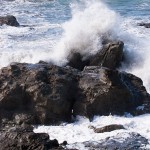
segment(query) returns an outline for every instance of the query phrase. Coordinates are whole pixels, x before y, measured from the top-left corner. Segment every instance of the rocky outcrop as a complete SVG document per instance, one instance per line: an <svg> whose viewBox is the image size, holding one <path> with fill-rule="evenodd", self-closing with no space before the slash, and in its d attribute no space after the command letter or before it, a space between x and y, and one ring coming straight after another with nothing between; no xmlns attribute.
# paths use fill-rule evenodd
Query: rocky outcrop
<svg viewBox="0 0 150 150"><path fill-rule="evenodd" d="M74 68L81 70L86 66L97 66L106 67L112 69L116 69L120 64L123 58L123 51L124 43L120 41L116 42L112 42L106 43L100 51L94 55L89 57L85 59L85 58L83 59L82 55L80 53L76 53L70 54L68 58L69 62L68 65Z"/></svg>
<svg viewBox="0 0 150 150"><path fill-rule="evenodd" d="M110 132L116 130L125 129L123 125L114 124L110 124L112 125L108 125L100 128L93 127L95 126L90 126L89 128L93 129L95 133L99 133Z"/></svg>
<svg viewBox="0 0 150 150"><path fill-rule="evenodd" d="M138 26L144 26L146 28L150 28L150 23L139 23Z"/></svg>
<svg viewBox="0 0 150 150"><path fill-rule="evenodd" d="M1 150L28 150L26 149L35 150L33 149L40 150L59 149L63 149L59 144L57 140L56 139L52 140L49 139L49 135L45 133L34 133L32 127L12 127L6 130L4 130L4 129L0 131L0 144Z"/></svg>
<svg viewBox="0 0 150 150"><path fill-rule="evenodd" d="M122 132L124 133L118 133L117 135L109 137L103 140L95 141L89 141L81 143L75 143L70 147L77 147L78 144L81 145L87 149L98 150L138 150L147 149L146 146L147 145L149 144L148 140L144 137L137 133L132 132L130 133Z"/></svg>
<svg viewBox="0 0 150 150"><path fill-rule="evenodd" d="M92 119L94 115L102 115L117 114L121 115L125 112L131 112L129 113L140 114L136 107L141 105L146 106L150 106L150 98L143 84L141 79L131 74L98 66L91 66L85 67L83 71L80 71L71 67L60 67L40 61L38 64L14 63L7 67L2 68L0 71L0 128L1 126L0 135L0 146L2 150L29 149L46 150L58 148L63 149L60 144L58 144L57 140L49 140L49 136L46 134L36 134L29 128L23 128L27 125L40 124L58 124L63 121L71 121L72 115L82 115ZM148 140L137 134L131 134L128 139L124 141L123 145L114 140L122 137L119 136L110 138L103 141L99 141L96 145L91 142L83 143L86 147L97 149L105 148L107 149L114 148L123 149L129 146L133 149L141 147L141 144L146 144ZM96 133L109 132L118 129L123 129L123 126L119 125L112 125L101 128L93 128ZM67 141L62 144L66 149ZM144 113L145 107L143 111Z"/></svg>
<svg viewBox="0 0 150 150"><path fill-rule="evenodd" d="M0 25L2 25L6 24L6 25L18 27L19 25L18 21L17 20L14 16L6 16L4 17L0 17Z"/></svg>
<svg viewBox="0 0 150 150"><path fill-rule="evenodd" d="M125 112L137 112L136 107L141 105L145 102L149 102L149 96L145 89L141 80L137 77L133 75L105 68L94 66L85 67L84 71L79 71L70 67L60 67L42 62L38 64L25 64L15 63L11 65L0 70L0 120L2 125L4 126L8 124L11 125L15 124L20 125L24 123L27 124L58 124L63 121L71 121L72 115L82 115L91 118L95 115L102 115L117 114L121 115Z"/></svg>
<svg viewBox="0 0 150 150"><path fill-rule="evenodd" d="M62 121L71 121L72 108L74 103L74 97L76 89L76 76L73 74L76 74L76 70L69 68L63 68L56 66L43 63L38 64L34 65L30 64L19 64L15 63L17 64L12 64L8 67L0 69L0 115L2 124L20 124L24 123L31 124L49 124L58 123Z"/></svg>
<svg viewBox="0 0 150 150"><path fill-rule="evenodd" d="M90 67L85 67L85 69L81 72L79 80L79 89L78 98L75 102L73 109L74 116L75 115L79 115L86 116L90 118L91 118L95 115L103 115L116 114L120 115L124 113L125 112L132 112L138 106L142 104L144 100L149 100L149 95L143 85L142 80L135 76L130 74L120 72L115 70L111 70L107 68L103 68L94 66L93 67L89 66Z"/></svg>
<svg viewBox="0 0 150 150"><path fill-rule="evenodd" d="M116 42L112 42L105 45L104 45L103 49L99 51L96 55L91 58L90 57L90 61L89 66L99 66L106 67L110 69L116 69L120 64L123 58L123 51L124 43L120 41Z"/></svg>
<svg viewBox="0 0 150 150"><path fill-rule="evenodd" d="M84 71L79 71L75 69L68 67L60 67L42 62L34 65L30 64L24 64L14 63L7 67L0 69L0 120L2 125L9 124L15 124L20 125L24 123L27 124L52 124L59 123L62 121L71 121L72 114L73 116L80 115L86 116L90 118L96 115L102 115L117 114L121 115L125 112L132 112L136 111L136 107L141 105L145 102L150 101L149 96L145 89L141 80L137 77L133 75L125 73L122 73L118 71L94 66L85 67Z"/></svg>

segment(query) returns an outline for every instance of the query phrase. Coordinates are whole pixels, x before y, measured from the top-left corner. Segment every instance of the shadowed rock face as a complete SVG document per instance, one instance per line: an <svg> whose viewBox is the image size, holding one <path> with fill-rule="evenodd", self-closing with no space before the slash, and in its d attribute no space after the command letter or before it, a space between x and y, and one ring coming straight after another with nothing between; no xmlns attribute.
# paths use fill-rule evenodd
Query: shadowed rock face
<svg viewBox="0 0 150 150"><path fill-rule="evenodd" d="M134 76L127 74L122 74L117 71L113 71L108 69L97 67L87 67L84 71L80 73L76 70L64 68L61 68L56 66L45 64L30 65L26 64L15 64L1 70L0 81L1 89L0 102L1 114L3 123L13 120L18 124L22 124L23 122L31 124L36 123L42 124L47 123L53 123L61 121L68 121L71 119L72 109L73 109L75 115L84 115L89 117L97 114L102 115L112 113L116 113L118 114L123 113L126 111L130 111L136 106L140 105L142 101L147 95L145 89L142 85L142 81L138 78ZM77 88L77 84L79 84L79 88Z"/></svg>
<svg viewBox="0 0 150 150"><path fill-rule="evenodd" d="M82 71L85 66L88 66L89 62L89 59L85 60L83 60L83 58L80 53L72 53L74 54L71 53L68 58L69 62L67 65L80 70Z"/></svg>
<svg viewBox="0 0 150 150"><path fill-rule="evenodd" d="M133 75L125 73L122 73L115 70L112 70L105 68L90 66L86 67L80 75L79 84L79 89L78 98L75 102L73 110L75 115L81 115L86 116L90 118L94 116L95 115L102 115L117 114L121 115L125 112L132 112L137 106L142 104L144 100L149 99L149 95L148 94L143 86L141 79L140 79Z"/></svg>
<svg viewBox="0 0 150 150"><path fill-rule="evenodd" d="M104 45L103 46L103 47L99 52L92 56L90 56L87 58L83 60L83 58L81 54L77 53L70 54L68 58L69 62L68 65L74 68L81 70L86 66L99 66L106 67L110 69L116 69L120 64L123 58L123 51L124 43L120 41L116 42L110 42Z"/></svg>
<svg viewBox="0 0 150 150"><path fill-rule="evenodd" d="M70 67L60 67L42 62L38 64L27 64L15 63L11 65L0 70L0 120L2 125L4 126L8 124L11 125L15 124L20 125L24 123L27 124L58 124L62 121L71 121L72 115L82 115L91 118L95 115L102 115L117 114L121 115L125 112L131 112L136 111L136 107L144 103L149 101L149 96L145 89L141 80L135 76L130 74L120 72L106 68L102 68L97 66L93 66L85 67L84 71L79 71Z"/></svg>
<svg viewBox="0 0 150 150"><path fill-rule="evenodd" d="M141 23L137 24L140 26L144 26L146 28L150 28L150 23Z"/></svg>
<svg viewBox="0 0 150 150"><path fill-rule="evenodd" d="M28 124L48 124L57 123L60 121L70 121L71 117L72 110L72 106L74 102L74 91L76 91L76 80L74 75L72 74L77 72L66 68L61 68L56 66L45 64L38 64L34 65L26 64L13 64L6 68L1 69L0 76L0 116L1 114L3 124L8 123L10 120L18 124L22 124L24 122Z"/></svg>
<svg viewBox="0 0 150 150"><path fill-rule="evenodd" d="M6 25L18 27L19 25L19 24L14 16L7 16L3 17L0 17L0 25L2 25L6 24Z"/></svg>
<svg viewBox="0 0 150 150"><path fill-rule="evenodd" d="M29 149L34 150L34 149L38 150L42 150L57 149L59 146L59 144L57 140L56 139L52 140L49 139L49 135L45 133L34 133L32 127L12 127L10 128L4 131L4 129L0 131L0 144L1 150L25 150Z"/></svg>
<svg viewBox="0 0 150 150"><path fill-rule="evenodd" d="M124 43L121 41L117 41L119 42L111 42L105 45L104 45L103 49L99 51L96 55L91 58L90 57L90 61L89 66L99 66L106 67L110 69L116 69L120 64L122 60L123 56L123 51Z"/></svg>

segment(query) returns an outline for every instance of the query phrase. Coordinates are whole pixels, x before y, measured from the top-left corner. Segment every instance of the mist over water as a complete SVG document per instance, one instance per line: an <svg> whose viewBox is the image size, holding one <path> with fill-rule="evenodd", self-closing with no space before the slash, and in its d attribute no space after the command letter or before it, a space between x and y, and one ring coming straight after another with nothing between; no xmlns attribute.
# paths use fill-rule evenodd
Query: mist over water
<svg viewBox="0 0 150 150"><path fill-rule="evenodd" d="M65 60L70 53L74 52L78 52L84 56L86 57L87 56L96 53L102 46L102 37L106 34L111 34L111 33L116 25L117 21L117 16L115 12L111 10L103 3L99 1L82 1L82 3L74 3L71 5L71 9L72 17L71 19L62 24L63 33L60 40L59 41L54 49L54 54L56 53L55 57L54 58L58 57L58 61L61 60Z"/></svg>
<svg viewBox="0 0 150 150"><path fill-rule="evenodd" d="M67 62L67 58L69 54L75 51L80 53L86 57L95 53L100 50L103 36L107 35L113 40L122 40L125 44L124 52L125 54L125 60L119 70L127 71L141 77L148 91L150 91L150 70L149 66L150 62L149 56L150 52L150 47L149 40L150 30L143 27L136 26L138 22L148 22L149 18L149 10L150 2L147 0L135 0L131 1L127 0L119 0L115 1L107 0L79 0L75 1L71 0L37 1L17 0L12 2L5 1L1 2L0 10L2 15L10 14L16 16L20 24L29 26L25 27L20 27L18 28L6 26L5 25L0 27L0 67L6 66L13 62L19 62L36 63L41 60L52 62L58 65L63 65Z"/></svg>

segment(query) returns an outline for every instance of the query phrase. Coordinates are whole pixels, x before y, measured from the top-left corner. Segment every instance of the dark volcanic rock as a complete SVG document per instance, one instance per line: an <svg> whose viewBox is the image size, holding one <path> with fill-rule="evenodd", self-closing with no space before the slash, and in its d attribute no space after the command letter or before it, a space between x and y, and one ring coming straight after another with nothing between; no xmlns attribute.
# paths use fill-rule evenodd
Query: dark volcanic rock
<svg viewBox="0 0 150 150"><path fill-rule="evenodd" d="M33 130L33 128L29 129L29 126L28 128L18 127L13 127L8 130L2 131L0 131L0 149L3 150L28 150L26 149L35 150L42 150L57 149L59 146L59 144L57 140L56 139L52 140L49 139L49 135L45 133L35 133L31 130ZM62 147L61 149L63 149Z"/></svg>
<svg viewBox="0 0 150 150"><path fill-rule="evenodd" d="M138 106L142 104L144 100L149 99L149 96L145 89L141 80L137 77L133 75L125 73L122 73L115 70L111 70L106 68L96 67L92 66L94 67L87 67L81 72L79 80L79 89L78 98L75 102L73 110L74 111L74 115L81 115L86 116L90 118L94 116L95 115L102 115L117 114L121 115L125 112L132 112Z"/></svg>
<svg viewBox="0 0 150 150"><path fill-rule="evenodd" d="M69 62L68 65L72 67L76 68L80 70L84 70L82 69L86 66L99 66L106 67L112 69L116 69L120 64L122 60L123 56L123 51L124 43L120 41L116 42L109 42L109 43L104 45L102 49L97 53L96 54L85 59L83 59L82 55L79 53L75 53L71 54L68 58Z"/></svg>
<svg viewBox="0 0 150 150"><path fill-rule="evenodd" d="M123 125L113 124L112 125L108 125L100 128L97 128L93 126L88 127L92 129L93 129L95 133L99 133L110 132L116 130L125 129Z"/></svg>
<svg viewBox="0 0 150 150"><path fill-rule="evenodd" d="M13 64L8 67L0 69L0 115L2 124L12 124L10 123L20 124L24 123L29 124L47 124L58 123L61 121L71 121L72 109L74 102L74 97L76 89L76 76L72 73L76 74L76 70L69 68L63 68L52 65L46 64L39 64L34 65L28 64Z"/></svg>
<svg viewBox="0 0 150 150"><path fill-rule="evenodd" d="M144 147L148 144L149 144L147 139L141 136L140 134L136 133L119 133L115 136L114 136L107 138L103 140L97 141L84 142L83 145L85 145L85 147L89 149L100 150L141 150L146 148Z"/></svg>
<svg viewBox="0 0 150 150"><path fill-rule="evenodd" d="M70 67L60 67L50 64L43 62L34 65L32 64L25 64L15 63L11 65L0 70L0 122L2 126L10 125L12 126L16 124L18 125L25 124L58 124L63 121L71 121L72 115L83 115L91 118L95 115L109 115L110 113L115 114L124 114L124 112L133 112L137 113L136 107L149 102L149 96L145 89L141 80L133 75L112 70L95 66L85 67L84 71L81 72L77 70Z"/></svg>
<svg viewBox="0 0 150 150"><path fill-rule="evenodd" d="M70 54L68 58L69 62L67 65L80 70L84 70L82 69L86 66L88 66L89 62L88 58L87 60L83 60L83 58L80 53L72 53L74 54Z"/></svg>
<svg viewBox="0 0 150 150"><path fill-rule="evenodd" d="M19 24L14 16L6 16L4 17L0 17L0 25L6 24L6 25L18 27L19 25Z"/></svg>
<svg viewBox="0 0 150 150"><path fill-rule="evenodd" d="M113 42L105 45L102 50L99 51L96 55L91 58L90 57L90 61L89 66L99 66L106 67L112 69L114 69L119 66L122 60L123 56L123 51L124 43L120 41L118 42Z"/></svg>
<svg viewBox="0 0 150 150"><path fill-rule="evenodd" d="M150 23L141 23L137 24L140 26L144 26L146 28L150 28Z"/></svg>

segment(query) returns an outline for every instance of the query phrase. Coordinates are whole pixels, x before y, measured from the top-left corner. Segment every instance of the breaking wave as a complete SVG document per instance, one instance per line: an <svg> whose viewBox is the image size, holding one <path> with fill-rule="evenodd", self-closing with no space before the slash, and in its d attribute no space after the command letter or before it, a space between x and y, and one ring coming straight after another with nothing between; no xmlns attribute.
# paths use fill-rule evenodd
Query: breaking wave
<svg viewBox="0 0 150 150"><path fill-rule="evenodd" d="M17 28L4 26L0 27L0 43L1 41L0 50L0 66L2 67L7 65L14 61L21 62L36 63L40 60L48 61L49 62L53 62L58 65L63 65L67 62L67 58L69 54L75 51L80 53L86 57L95 53L101 48L103 39L105 36L113 40L122 40L125 44L124 52L125 54L125 60L122 64L120 70L126 71L134 74L140 77L144 82L144 84L150 92L149 83L150 85L150 66L149 68L150 61L149 57L150 51L149 52L150 47L149 43L150 37L150 31L142 27L138 27L137 24L140 21L146 22L142 16L137 18L133 16L128 16L124 17L117 13L113 10L106 4L100 0L79 0L71 3L71 0L65 1L48 1L48 0L42 4L43 3L39 2L34 3L34 1L27 2L21 1L17 5L16 1L13 3L9 3L9 10L5 2L4 6L7 7L0 6L0 10L2 11L4 15L12 13L18 18L20 23L25 23L31 25L31 26L23 28L24 27ZM62 14L61 18L57 16ZM24 15L24 18L21 17ZM146 5L142 6L142 8Z"/></svg>

